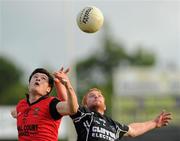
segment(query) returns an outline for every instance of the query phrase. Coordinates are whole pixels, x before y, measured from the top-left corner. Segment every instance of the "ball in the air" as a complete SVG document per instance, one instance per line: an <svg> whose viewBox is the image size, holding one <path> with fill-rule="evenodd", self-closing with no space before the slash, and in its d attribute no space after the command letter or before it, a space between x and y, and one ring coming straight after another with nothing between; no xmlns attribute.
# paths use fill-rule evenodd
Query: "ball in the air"
<svg viewBox="0 0 180 141"><path fill-rule="evenodd" d="M101 10L94 6L88 6L86 7L79 12L77 16L77 23L80 29L84 32L88 33L92 33L96 32L102 27L104 20L103 14L102 14Z"/></svg>

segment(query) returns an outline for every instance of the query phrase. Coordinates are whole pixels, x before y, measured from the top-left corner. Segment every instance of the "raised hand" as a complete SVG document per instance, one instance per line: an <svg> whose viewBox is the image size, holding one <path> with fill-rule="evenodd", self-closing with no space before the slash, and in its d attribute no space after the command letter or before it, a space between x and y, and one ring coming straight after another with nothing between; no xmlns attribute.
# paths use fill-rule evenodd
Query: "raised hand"
<svg viewBox="0 0 180 141"><path fill-rule="evenodd" d="M63 101L67 100L67 91L66 86L67 88L67 83L70 83L69 79L67 75L70 70L68 67L65 71L63 67L58 71L54 72L54 75L53 73L54 77L55 86L57 93L57 97L58 95L59 100Z"/></svg>
<svg viewBox="0 0 180 141"><path fill-rule="evenodd" d="M59 83L60 82L64 85L68 84L67 83L68 80L69 82L69 77L68 79L67 74L70 70L70 68L68 68L65 70L64 70L63 66L60 70L54 73L55 78L54 79L55 83Z"/></svg>
<svg viewBox="0 0 180 141"><path fill-rule="evenodd" d="M156 117L154 121L156 122L156 128L159 128L163 126L167 126L169 123L171 119L172 121L172 114L164 111L162 112Z"/></svg>

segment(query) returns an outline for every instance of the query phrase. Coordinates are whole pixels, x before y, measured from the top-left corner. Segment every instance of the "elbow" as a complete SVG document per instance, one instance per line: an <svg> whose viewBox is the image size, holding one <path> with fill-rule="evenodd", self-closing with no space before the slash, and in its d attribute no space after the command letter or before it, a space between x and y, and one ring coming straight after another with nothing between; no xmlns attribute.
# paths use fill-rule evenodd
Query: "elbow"
<svg viewBox="0 0 180 141"><path fill-rule="evenodd" d="M130 126L129 125L129 130L126 134L126 136L133 138L138 136L138 135L135 129Z"/></svg>
<svg viewBox="0 0 180 141"><path fill-rule="evenodd" d="M127 133L125 136L133 138L137 137L139 135L137 135L133 133Z"/></svg>
<svg viewBox="0 0 180 141"><path fill-rule="evenodd" d="M135 138L133 137L137 137L137 135L135 134L128 134L128 137Z"/></svg>

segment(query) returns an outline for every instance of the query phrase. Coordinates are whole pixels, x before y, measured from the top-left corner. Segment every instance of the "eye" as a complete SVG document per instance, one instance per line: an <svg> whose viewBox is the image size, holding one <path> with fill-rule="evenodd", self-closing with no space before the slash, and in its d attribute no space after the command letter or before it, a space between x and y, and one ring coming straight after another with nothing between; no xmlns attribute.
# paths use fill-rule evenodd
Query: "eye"
<svg viewBox="0 0 180 141"><path fill-rule="evenodd" d="M43 76L43 77L40 78L43 80L47 80L47 78Z"/></svg>
<svg viewBox="0 0 180 141"><path fill-rule="evenodd" d="M96 95L94 94L90 94L89 97L94 97Z"/></svg>
<svg viewBox="0 0 180 141"><path fill-rule="evenodd" d="M99 95L99 97L102 97L102 95Z"/></svg>
<svg viewBox="0 0 180 141"><path fill-rule="evenodd" d="M33 78L38 78L38 76L36 75L34 75Z"/></svg>

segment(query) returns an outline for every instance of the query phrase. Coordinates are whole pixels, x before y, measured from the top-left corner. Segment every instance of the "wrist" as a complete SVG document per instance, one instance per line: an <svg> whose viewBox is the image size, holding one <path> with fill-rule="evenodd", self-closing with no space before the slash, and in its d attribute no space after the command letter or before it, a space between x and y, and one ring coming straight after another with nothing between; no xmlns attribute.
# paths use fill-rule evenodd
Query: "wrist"
<svg viewBox="0 0 180 141"><path fill-rule="evenodd" d="M154 125L154 128L158 128L158 126L157 119L155 119L153 120L152 121Z"/></svg>
<svg viewBox="0 0 180 141"><path fill-rule="evenodd" d="M67 82L66 88L69 90L73 90L72 86L68 83Z"/></svg>

